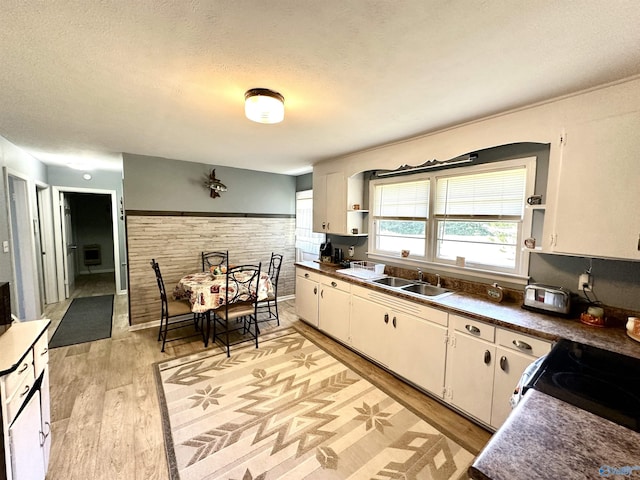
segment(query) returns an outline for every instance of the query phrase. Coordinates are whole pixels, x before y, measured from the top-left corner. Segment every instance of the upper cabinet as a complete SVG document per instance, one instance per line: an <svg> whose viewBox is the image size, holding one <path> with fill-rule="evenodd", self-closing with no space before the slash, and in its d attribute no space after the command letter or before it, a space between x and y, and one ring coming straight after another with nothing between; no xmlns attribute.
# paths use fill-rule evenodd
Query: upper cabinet
<svg viewBox="0 0 640 480"><path fill-rule="evenodd" d="M637 157L640 152L640 111L635 111L608 116L587 122L574 124L566 130L559 173L551 238L551 250L556 253L620 259L640 260L640 162Z"/></svg>
<svg viewBox="0 0 640 480"><path fill-rule="evenodd" d="M313 228L314 232L342 235L364 235L363 227L366 223L362 220L368 211L364 209L363 200L364 185L362 173L347 178L342 171L325 174L313 174Z"/></svg>

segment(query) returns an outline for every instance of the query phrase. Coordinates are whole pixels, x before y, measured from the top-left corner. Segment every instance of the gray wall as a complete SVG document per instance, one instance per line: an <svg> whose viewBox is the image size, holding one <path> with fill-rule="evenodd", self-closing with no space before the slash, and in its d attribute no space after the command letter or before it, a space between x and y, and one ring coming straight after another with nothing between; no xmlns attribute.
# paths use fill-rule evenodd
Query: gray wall
<svg viewBox="0 0 640 480"><path fill-rule="evenodd" d="M123 154L125 205L126 210L181 212L213 212L236 213L278 214L295 214L296 177L262 172L138 155ZM227 186L228 190L215 199L209 197L209 191L205 186L205 181L214 167L217 179Z"/></svg>
<svg viewBox="0 0 640 480"><path fill-rule="evenodd" d="M296 192L304 191L312 189L312 172L307 174L301 175L296 177Z"/></svg>

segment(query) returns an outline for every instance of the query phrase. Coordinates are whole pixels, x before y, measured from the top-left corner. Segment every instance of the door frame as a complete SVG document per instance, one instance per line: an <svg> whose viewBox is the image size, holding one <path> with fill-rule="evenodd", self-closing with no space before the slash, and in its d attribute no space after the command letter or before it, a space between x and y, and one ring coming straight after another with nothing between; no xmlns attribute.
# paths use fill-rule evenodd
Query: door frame
<svg viewBox="0 0 640 480"><path fill-rule="evenodd" d="M118 226L118 211L117 190L112 190L72 187L52 186L52 204L54 232L54 237L56 257L57 277L57 287L59 299L64 300L65 294L63 256L65 253L65 247L62 241L62 221L60 213L60 193L82 193L110 195L111 199L113 238L114 266L115 274L116 292L120 293L121 278L119 264L120 266L120 256Z"/></svg>
<svg viewBox="0 0 640 480"><path fill-rule="evenodd" d="M52 212L51 191L50 185L37 181L35 182L40 233L43 250L42 251L42 261L44 285L45 305L59 302L58 294L55 257L56 257L54 238L54 232Z"/></svg>

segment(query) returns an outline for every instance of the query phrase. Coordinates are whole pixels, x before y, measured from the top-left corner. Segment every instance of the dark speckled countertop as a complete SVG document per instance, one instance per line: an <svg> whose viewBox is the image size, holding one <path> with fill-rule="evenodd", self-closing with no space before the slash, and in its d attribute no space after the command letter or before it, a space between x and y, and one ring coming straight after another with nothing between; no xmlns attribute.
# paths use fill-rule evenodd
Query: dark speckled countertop
<svg viewBox="0 0 640 480"><path fill-rule="evenodd" d="M476 459L469 471L471 478L481 480L538 480L557 479L572 480L593 479L609 477L615 479L640 477L640 470L620 475L606 467L622 472L624 467L640 467L640 433L628 429L536 390L529 390L520 403ZM600 468L604 468L602 476Z"/></svg>
<svg viewBox="0 0 640 480"><path fill-rule="evenodd" d="M444 309L451 313L462 315L549 340L564 338L614 351L640 359L640 343L627 336L625 328L602 328L585 325L577 320L542 314L523 309L520 303L496 303L482 296L463 293L457 293L438 299L432 300L375 284L369 281L336 272L337 267L313 262L298 262L295 266L318 272L336 278L412 301Z"/></svg>
<svg viewBox="0 0 640 480"><path fill-rule="evenodd" d="M531 388L501 428L496 432L469 469L468 473L473 480L507 480L588 479L609 478L616 479L640 477L640 433L636 432ZM576 319L567 319L524 310L519 303L495 303L481 296L464 293L456 293L439 299L431 300L377 285L370 282L336 272L336 267L309 262L301 262L297 266L403 298L446 310L451 313L458 314L550 340L565 338L635 357L640 359L640 343L629 338L623 328L601 328L584 325Z"/></svg>

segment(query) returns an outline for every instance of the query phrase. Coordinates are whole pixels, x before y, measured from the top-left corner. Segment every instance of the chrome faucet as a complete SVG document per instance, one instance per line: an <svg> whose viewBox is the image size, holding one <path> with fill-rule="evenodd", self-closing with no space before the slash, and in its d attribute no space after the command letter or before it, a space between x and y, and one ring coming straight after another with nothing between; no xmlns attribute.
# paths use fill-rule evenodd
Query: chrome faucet
<svg viewBox="0 0 640 480"><path fill-rule="evenodd" d="M419 270L418 268L418 281L421 282L423 281L423 273L420 268Z"/></svg>
<svg viewBox="0 0 640 480"><path fill-rule="evenodd" d="M437 285L435 286L440 287L441 287L441 281L440 274L436 274L437 281Z"/></svg>

